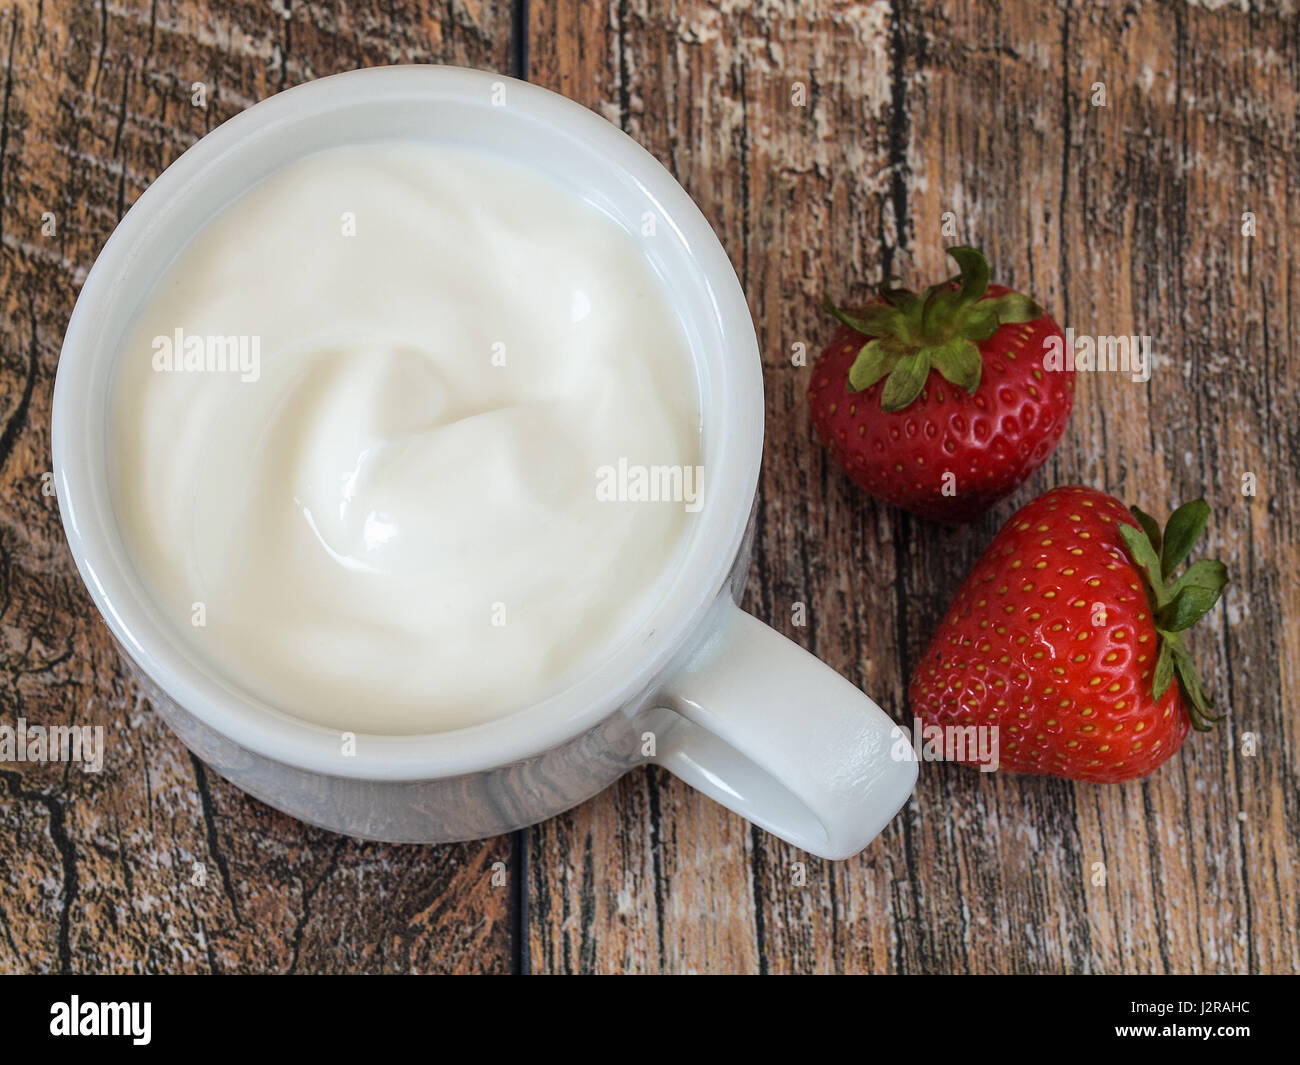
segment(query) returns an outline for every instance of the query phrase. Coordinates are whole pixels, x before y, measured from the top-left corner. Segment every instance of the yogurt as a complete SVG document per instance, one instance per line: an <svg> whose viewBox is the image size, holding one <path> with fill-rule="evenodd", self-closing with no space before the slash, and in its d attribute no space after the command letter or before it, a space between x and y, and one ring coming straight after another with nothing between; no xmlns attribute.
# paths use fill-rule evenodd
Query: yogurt
<svg viewBox="0 0 1300 1065"><path fill-rule="evenodd" d="M385 142L317 152L279 171L233 202L196 234L145 300L119 352L111 398L110 489L125 545L155 602L184 642L226 682L281 711L342 731L411 735L465 727L512 713L568 686L627 640L685 543L701 500L674 500L669 493L610 493L600 470L700 470L701 436L698 383L686 335L637 237L551 179L500 158L433 144Z"/></svg>

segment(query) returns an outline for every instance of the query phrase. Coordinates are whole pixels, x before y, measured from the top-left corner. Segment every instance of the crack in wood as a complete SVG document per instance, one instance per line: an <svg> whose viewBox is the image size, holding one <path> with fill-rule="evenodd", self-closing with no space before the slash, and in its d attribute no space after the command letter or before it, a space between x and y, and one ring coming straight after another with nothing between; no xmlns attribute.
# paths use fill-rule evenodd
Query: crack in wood
<svg viewBox="0 0 1300 1065"><path fill-rule="evenodd" d="M57 941L57 969L64 974L73 973L73 955L71 939L71 910L78 897L79 885L76 849L67 830L64 801L56 796L24 787L21 775L14 771L0 769L0 777L8 786L10 794L17 799L38 804L46 810L49 818L49 837L60 857L63 871L63 888L58 920Z"/></svg>

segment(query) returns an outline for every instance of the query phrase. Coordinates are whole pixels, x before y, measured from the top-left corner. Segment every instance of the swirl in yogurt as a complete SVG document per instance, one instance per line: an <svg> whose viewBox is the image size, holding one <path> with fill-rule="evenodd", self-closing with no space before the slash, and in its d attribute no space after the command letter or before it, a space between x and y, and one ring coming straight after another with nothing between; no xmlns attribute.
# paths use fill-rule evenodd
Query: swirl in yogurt
<svg viewBox="0 0 1300 1065"><path fill-rule="evenodd" d="M288 714L345 731L414 734L458 728L510 714L560 690L610 654L635 626L685 542L692 514L680 505L599 499L595 471L619 462L696 468L700 461L700 404L695 369L683 329L637 238L549 177L496 157L435 145L392 142L339 148L302 158L251 189L201 228L146 299L123 344L114 380L110 442L113 499L126 547L159 608L183 640L226 681ZM211 338L255 338L257 372L222 369L198 350Z"/></svg>

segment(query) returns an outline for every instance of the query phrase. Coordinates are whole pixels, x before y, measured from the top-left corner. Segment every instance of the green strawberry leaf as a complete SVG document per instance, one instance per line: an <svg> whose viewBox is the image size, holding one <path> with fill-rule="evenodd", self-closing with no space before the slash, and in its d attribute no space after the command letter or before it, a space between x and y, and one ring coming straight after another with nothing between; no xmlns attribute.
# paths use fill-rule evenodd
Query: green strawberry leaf
<svg viewBox="0 0 1300 1065"><path fill-rule="evenodd" d="M1154 597L1154 604L1157 608L1163 606L1169 597L1160 576L1160 561L1145 532L1134 526L1123 523L1119 525L1119 531L1135 563L1145 571Z"/></svg>
<svg viewBox="0 0 1300 1065"><path fill-rule="evenodd" d="M1159 524L1149 515L1133 504L1129 509L1137 519L1146 533L1151 544L1157 554L1161 551L1162 543L1162 534Z"/></svg>
<svg viewBox="0 0 1300 1065"><path fill-rule="evenodd" d="M949 382L972 394L977 388L980 380L982 368L982 358L976 345L964 337L955 337L943 344L928 349L932 366Z"/></svg>
<svg viewBox="0 0 1300 1065"><path fill-rule="evenodd" d="M1166 524L1163 549L1161 554L1162 576L1166 579L1186 558L1195 542L1199 538L1207 523L1210 511L1204 499L1196 499L1176 509Z"/></svg>
<svg viewBox="0 0 1300 1065"><path fill-rule="evenodd" d="M1157 620L1159 628L1167 632L1179 632L1188 628L1211 610L1221 595L1218 588L1208 588L1192 585L1184 588L1160 611Z"/></svg>
<svg viewBox="0 0 1300 1065"><path fill-rule="evenodd" d="M874 385L893 369L899 358L898 354L890 351L886 342L879 339L873 339L863 346L849 371L848 382L850 391L862 391Z"/></svg>
<svg viewBox="0 0 1300 1065"><path fill-rule="evenodd" d="M1198 671L1184 645L1180 642L1174 644L1175 668L1181 687L1188 700L1188 711L1194 728L1198 731L1210 731L1211 723L1223 720L1223 715L1213 713L1213 702L1204 690Z"/></svg>
<svg viewBox="0 0 1300 1065"><path fill-rule="evenodd" d="M1192 563L1171 587L1171 596L1177 596L1184 588L1193 587L1216 590L1221 590L1229 582L1226 566L1217 560L1202 560Z"/></svg>
<svg viewBox="0 0 1300 1065"><path fill-rule="evenodd" d="M983 300L968 307L964 310L959 328L959 333L972 341L981 342L990 338L995 334L1002 324L998 316L995 300Z"/></svg>
<svg viewBox="0 0 1300 1065"><path fill-rule="evenodd" d="M1153 696L1157 702L1163 697L1173 680L1175 668L1175 657L1171 641L1165 640L1162 644L1155 669L1153 685Z"/></svg>
<svg viewBox="0 0 1300 1065"><path fill-rule="evenodd" d="M966 246L958 246L947 249L947 253L957 264L960 270L960 305L971 304L980 299L987 290L990 278L990 268L984 255L976 249Z"/></svg>
<svg viewBox="0 0 1300 1065"><path fill-rule="evenodd" d="M914 355L901 357L887 379L882 396L882 409L887 412L897 411L909 406L920 394L930 373L930 361L928 349L922 349Z"/></svg>
<svg viewBox="0 0 1300 1065"><path fill-rule="evenodd" d="M943 332L941 324L951 320L960 304L961 294L950 287L951 280L928 289L923 304L921 319L921 336L928 339L937 339Z"/></svg>
<svg viewBox="0 0 1300 1065"><path fill-rule="evenodd" d="M893 307L878 305L868 307L859 314L850 313L837 306L828 295L823 295L823 308L839 321L855 331L871 337L883 337L893 335L902 323L902 313Z"/></svg>
<svg viewBox="0 0 1300 1065"><path fill-rule="evenodd" d="M903 287L891 287L889 282L900 280L897 276L891 276L883 281L877 290L879 297L895 308L909 314L919 301L919 297L913 292Z"/></svg>
<svg viewBox="0 0 1300 1065"><path fill-rule="evenodd" d="M1166 693L1173 677L1177 677L1191 725L1198 731L1206 731L1223 716L1216 715L1186 646L1184 632L1213 608L1228 580L1226 567L1216 560L1200 560L1190 565L1181 577L1170 586L1167 577L1185 559L1207 523L1210 508L1200 498L1176 509L1164 529L1163 546L1157 522L1137 507L1130 508L1143 530L1122 523L1117 527L1133 561L1144 572L1160 646L1151 687L1157 701Z"/></svg>
<svg viewBox="0 0 1300 1065"><path fill-rule="evenodd" d="M1036 320L1043 315L1042 309L1036 302L1020 293L1011 292L984 302L992 305L1001 324L1017 324Z"/></svg>

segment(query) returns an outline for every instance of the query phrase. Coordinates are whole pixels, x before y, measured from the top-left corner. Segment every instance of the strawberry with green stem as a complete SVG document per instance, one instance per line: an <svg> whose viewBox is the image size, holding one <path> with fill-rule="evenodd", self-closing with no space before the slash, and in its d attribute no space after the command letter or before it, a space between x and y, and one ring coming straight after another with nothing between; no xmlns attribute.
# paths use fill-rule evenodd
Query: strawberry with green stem
<svg viewBox="0 0 1300 1065"><path fill-rule="evenodd" d="M1174 577L1205 527L1210 508L1200 499L1177 509L1162 532L1150 516L1094 489L1072 486L1052 490L1028 504L1009 520L967 577L911 677L909 693L914 713L927 724L951 727L997 726L1002 767L1095 782L1121 781L1148 775L1177 751L1191 728L1204 732L1217 719L1186 646L1186 631L1213 607L1228 579L1225 567L1218 561L1197 561Z"/></svg>
<svg viewBox="0 0 1300 1065"><path fill-rule="evenodd" d="M990 282L989 265L980 251L965 246L948 249L960 272L919 294L882 284L877 299L851 312L825 299L825 307L842 325L814 367L808 399L816 432L849 476L868 492L918 514L946 521L970 521L1019 485L1047 459L1063 432L1073 403L1074 371L1050 371L1043 363L1052 338L1064 343L1060 328L1031 298Z"/></svg>

